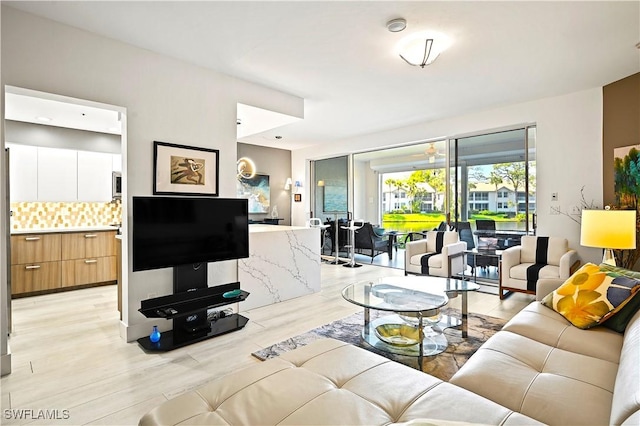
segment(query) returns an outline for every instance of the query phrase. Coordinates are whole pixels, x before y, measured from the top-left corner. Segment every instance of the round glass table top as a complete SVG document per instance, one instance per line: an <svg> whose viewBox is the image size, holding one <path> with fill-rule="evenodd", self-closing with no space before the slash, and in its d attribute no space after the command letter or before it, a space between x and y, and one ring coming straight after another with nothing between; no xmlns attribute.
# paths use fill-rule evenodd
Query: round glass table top
<svg viewBox="0 0 640 426"><path fill-rule="evenodd" d="M476 284L467 281L427 276L402 276L400 277L387 277L355 283L344 288L342 294L344 299L357 305L378 310L397 312L428 312L446 305L449 299L446 293L453 292L475 291L480 287Z"/></svg>

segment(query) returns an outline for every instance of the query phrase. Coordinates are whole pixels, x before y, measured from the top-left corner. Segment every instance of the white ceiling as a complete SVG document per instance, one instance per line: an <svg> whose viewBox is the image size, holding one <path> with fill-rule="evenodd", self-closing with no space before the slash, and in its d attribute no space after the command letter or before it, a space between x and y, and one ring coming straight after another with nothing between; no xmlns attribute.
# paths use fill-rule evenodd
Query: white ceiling
<svg viewBox="0 0 640 426"><path fill-rule="evenodd" d="M539 1L460 2L452 1L301 1L287 2L269 1L251 2L247 1L153 2L52 1L48 2L2 2L13 7L305 98L305 119L244 139L250 143L292 149L459 115L470 112L602 86L640 71L640 53L635 46L640 40L640 5L639 1L567 2ZM421 30L439 31L450 37L453 43L433 64L423 69L410 66L394 54L394 46L404 35ZM402 33L388 33L384 23L395 17L404 17L409 24Z"/></svg>
<svg viewBox="0 0 640 426"><path fill-rule="evenodd" d="M5 119L59 127L63 127L112 134L121 134L121 123L119 115L116 111L99 108L63 101L47 99L29 94L22 94L12 93L8 91L5 95Z"/></svg>

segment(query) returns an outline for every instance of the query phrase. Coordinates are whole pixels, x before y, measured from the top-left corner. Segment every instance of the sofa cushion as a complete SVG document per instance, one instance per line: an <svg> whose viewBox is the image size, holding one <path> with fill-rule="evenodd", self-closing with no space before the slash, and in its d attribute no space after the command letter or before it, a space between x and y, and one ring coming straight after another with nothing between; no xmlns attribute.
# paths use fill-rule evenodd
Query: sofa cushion
<svg viewBox="0 0 640 426"><path fill-rule="evenodd" d="M527 279L527 269L531 266L535 264L532 263L522 263L509 269L509 277L515 279L526 281ZM547 265L539 270L538 277L541 279L551 279L560 277L560 270L559 266Z"/></svg>
<svg viewBox="0 0 640 426"><path fill-rule="evenodd" d="M637 312L630 321L626 329L624 336L624 341L620 356L619 368L616 376L612 408L611 413L610 424L614 425L621 424L637 425L640 424L640 387L640 312ZM635 421L631 420L635 417Z"/></svg>
<svg viewBox="0 0 640 426"><path fill-rule="evenodd" d="M440 421L502 425L519 425L539 424L535 420L501 406L469 391L444 382L434 377L360 348L332 339L321 339L282 355L214 380L199 388L165 402L141 418L139 425L217 424L303 425L308 424L364 425L404 423L419 419L428 419L436 424Z"/></svg>
<svg viewBox="0 0 640 426"><path fill-rule="evenodd" d="M575 326L584 329L590 328L605 321L625 306L640 290L640 280L626 274L624 270L612 271L600 267L591 263L586 263L557 289L542 299L542 303L562 315Z"/></svg>
<svg viewBox="0 0 640 426"><path fill-rule="evenodd" d="M443 268L443 262L445 257L442 253L440 254L432 254L428 259L428 263L429 267L436 268ZM417 266L421 266L421 260L423 256L431 253L423 253L411 257L410 263Z"/></svg>
<svg viewBox="0 0 640 426"><path fill-rule="evenodd" d="M561 350L509 332L501 331L488 340L463 366L454 376L450 382L483 396L499 404L547 424L570 425L585 425L608 424L610 415L614 382L617 364L583 355Z"/></svg>
<svg viewBox="0 0 640 426"><path fill-rule="evenodd" d="M548 247L546 252L547 264L552 265L559 266L561 257L569 250L567 238L549 237L548 240ZM539 237L533 236L523 236L521 239L521 262L533 264L536 263L536 255L538 240Z"/></svg>
<svg viewBox="0 0 640 426"><path fill-rule="evenodd" d="M538 302L532 302L504 325L503 330L512 332L556 348L609 361L618 364L623 342L623 335L603 327L597 327L585 330L574 327L562 316Z"/></svg>
<svg viewBox="0 0 640 426"><path fill-rule="evenodd" d="M504 328L485 343L454 376L450 382L470 390L509 408L548 424L562 424L581 425L608 424L614 399L614 390L618 390L620 354L625 341L622 335L602 327L583 330L572 326L560 315L536 302L532 302L506 324ZM631 388L619 403L623 418L633 409L638 396ZM639 379L631 377L629 386L637 385ZM637 372L637 364L628 368Z"/></svg>
<svg viewBox="0 0 640 426"><path fill-rule="evenodd" d="M429 231L426 233L427 247L427 252L437 252L437 241L438 233L440 232L443 238L442 242L443 246L453 244L459 241L459 239L457 231Z"/></svg>

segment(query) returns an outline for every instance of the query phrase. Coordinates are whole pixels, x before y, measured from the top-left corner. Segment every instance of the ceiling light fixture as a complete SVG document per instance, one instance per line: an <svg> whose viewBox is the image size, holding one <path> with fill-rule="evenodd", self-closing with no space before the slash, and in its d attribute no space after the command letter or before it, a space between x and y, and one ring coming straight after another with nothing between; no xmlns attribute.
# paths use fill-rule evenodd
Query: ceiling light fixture
<svg viewBox="0 0 640 426"><path fill-rule="evenodd" d="M421 32L413 34L402 39L398 45L398 54L404 61L413 66L419 66L422 68L434 62L442 52L450 46L451 42L447 37L439 33L433 32Z"/></svg>
<svg viewBox="0 0 640 426"><path fill-rule="evenodd" d="M406 27L406 20L403 18L398 18L388 21L386 25L388 30L391 32L398 32L403 31Z"/></svg>

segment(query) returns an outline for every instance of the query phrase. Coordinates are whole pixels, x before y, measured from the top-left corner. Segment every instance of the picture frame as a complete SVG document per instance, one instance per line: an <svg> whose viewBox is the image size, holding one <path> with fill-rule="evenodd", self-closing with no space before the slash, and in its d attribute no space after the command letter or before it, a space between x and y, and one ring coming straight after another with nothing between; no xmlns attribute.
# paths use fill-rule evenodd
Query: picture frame
<svg viewBox="0 0 640 426"><path fill-rule="evenodd" d="M297 193L295 194L294 195L294 202L301 202L302 200L302 194L298 193Z"/></svg>
<svg viewBox="0 0 640 426"><path fill-rule="evenodd" d="M219 196L219 150L154 141L153 186L153 195Z"/></svg>
<svg viewBox="0 0 640 426"><path fill-rule="evenodd" d="M323 195L323 212L345 212L348 210L347 203L347 186L337 186L325 185Z"/></svg>

